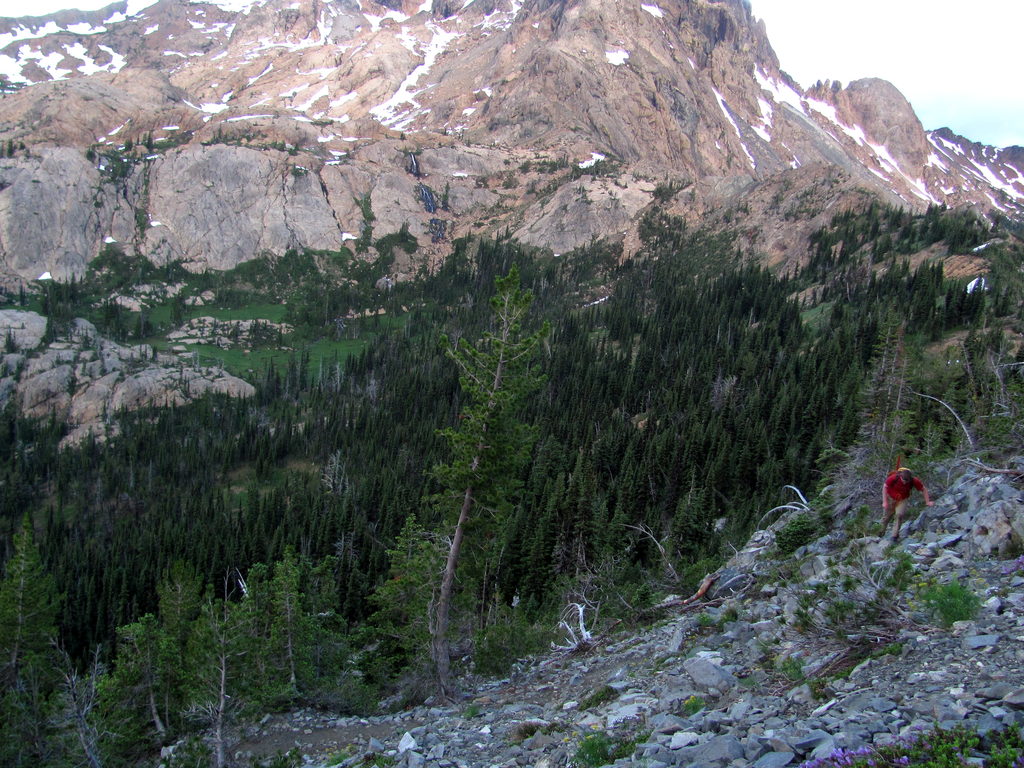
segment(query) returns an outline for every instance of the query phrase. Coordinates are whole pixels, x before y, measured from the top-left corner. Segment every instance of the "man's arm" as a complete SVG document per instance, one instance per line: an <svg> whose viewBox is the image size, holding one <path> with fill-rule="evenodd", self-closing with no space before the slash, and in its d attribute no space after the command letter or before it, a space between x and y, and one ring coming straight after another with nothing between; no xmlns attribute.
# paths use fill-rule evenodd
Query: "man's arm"
<svg viewBox="0 0 1024 768"><path fill-rule="evenodd" d="M933 506L933 502L931 500L927 489L919 478L915 477L913 481L915 487L922 492L924 498L924 502L926 506Z"/></svg>

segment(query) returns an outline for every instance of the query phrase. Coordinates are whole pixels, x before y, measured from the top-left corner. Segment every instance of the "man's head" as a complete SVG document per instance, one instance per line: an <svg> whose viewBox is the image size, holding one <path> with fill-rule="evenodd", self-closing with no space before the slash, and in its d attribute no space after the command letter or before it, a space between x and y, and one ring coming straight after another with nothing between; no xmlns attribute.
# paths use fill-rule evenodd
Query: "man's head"
<svg viewBox="0 0 1024 768"><path fill-rule="evenodd" d="M913 477L912 472L908 468L904 467L899 470L900 478L906 483L912 482Z"/></svg>

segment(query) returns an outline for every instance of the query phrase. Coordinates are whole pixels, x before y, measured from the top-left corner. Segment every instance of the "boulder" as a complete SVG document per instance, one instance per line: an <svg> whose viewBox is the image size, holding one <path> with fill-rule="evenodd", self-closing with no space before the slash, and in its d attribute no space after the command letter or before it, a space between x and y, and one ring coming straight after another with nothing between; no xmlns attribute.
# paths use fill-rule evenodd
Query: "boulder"
<svg viewBox="0 0 1024 768"><path fill-rule="evenodd" d="M721 692L729 689L737 684L736 678L730 673L706 658L694 657L683 661L683 667L698 688L705 691L715 690Z"/></svg>
<svg viewBox="0 0 1024 768"><path fill-rule="evenodd" d="M977 554L1007 557L1024 546L1024 504L1018 499L1013 500L1000 500L983 507L975 518L968 537L969 544Z"/></svg>
<svg viewBox="0 0 1024 768"><path fill-rule="evenodd" d="M47 325L47 318L34 312L15 310L0 310L0 344L6 344L9 338L17 350L32 350L39 346L45 333Z"/></svg>

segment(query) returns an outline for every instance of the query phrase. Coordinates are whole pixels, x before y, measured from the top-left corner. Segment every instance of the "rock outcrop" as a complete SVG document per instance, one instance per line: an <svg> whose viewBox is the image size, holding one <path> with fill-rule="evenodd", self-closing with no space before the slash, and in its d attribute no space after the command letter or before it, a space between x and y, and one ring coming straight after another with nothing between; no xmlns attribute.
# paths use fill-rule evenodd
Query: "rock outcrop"
<svg viewBox="0 0 1024 768"><path fill-rule="evenodd" d="M52 416L68 424L70 431L64 442L72 444L89 436L103 438L116 428L116 413L152 406L182 405L208 392L215 392L237 397L248 397L255 393L252 385L215 367L202 367L175 357L157 354L149 345L122 346L101 337L91 323L82 319L74 320L67 335L43 345L46 319L32 312L6 310L0 313L0 337L10 340L13 350L4 354L0 368L0 409L13 398L26 417Z"/></svg>

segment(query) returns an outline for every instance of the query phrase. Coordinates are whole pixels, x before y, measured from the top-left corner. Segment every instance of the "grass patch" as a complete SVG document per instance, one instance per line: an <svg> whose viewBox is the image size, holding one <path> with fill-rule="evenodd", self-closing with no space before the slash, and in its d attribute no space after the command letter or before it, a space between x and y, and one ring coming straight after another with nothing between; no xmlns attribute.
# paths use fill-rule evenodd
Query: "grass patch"
<svg viewBox="0 0 1024 768"><path fill-rule="evenodd" d="M206 306L190 308L192 316L209 316L222 321L253 320L264 320L276 323L283 323L288 305L279 303L257 303L235 308L217 307Z"/></svg>
<svg viewBox="0 0 1024 768"><path fill-rule="evenodd" d="M646 734L614 738L603 732L587 735L580 743L572 759L571 764L583 768L596 768L631 756L635 750L637 745L646 738Z"/></svg>
<svg viewBox="0 0 1024 768"><path fill-rule="evenodd" d="M580 702L580 709L586 710L614 700L619 696L618 692L610 686L605 685L590 694Z"/></svg>
<svg viewBox="0 0 1024 768"><path fill-rule="evenodd" d="M291 360L300 354L307 353L309 360L308 367L309 375L316 376L322 366L331 366L338 362L343 362L363 349L368 344L368 339L345 339L336 341L323 339L295 349L274 347L235 348L225 349L212 345L190 344L184 345L188 351L196 354L200 365L221 367L231 374L250 381L263 375L271 364L279 370L284 370ZM155 346L166 349L166 340L152 340Z"/></svg>

